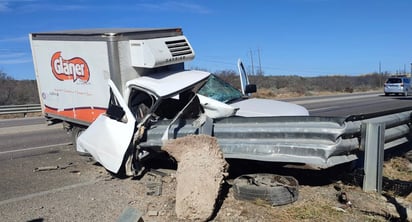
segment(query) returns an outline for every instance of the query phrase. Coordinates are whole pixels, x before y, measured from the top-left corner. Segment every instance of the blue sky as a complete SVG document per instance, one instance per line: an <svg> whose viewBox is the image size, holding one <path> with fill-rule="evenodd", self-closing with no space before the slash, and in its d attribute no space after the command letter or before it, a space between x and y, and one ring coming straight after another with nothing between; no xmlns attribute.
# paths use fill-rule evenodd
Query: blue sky
<svg viewBox="0 0 412 222"><path fill-rule="evenodd" d="M191 43L196 53L196 58L186 65L190 68L201 68L212 72L222 70L236 70L236 60L241 58L250 71L253 58L255 69L259 66L259 54L261 67L265 75L293 75L308 76L331 75L358 75L379 71L379 62L383 71L396 72L405 70L410 73L412 58L412 0L404 0L257 0L253 1L213 0L196 1L178 0L130 0L120 1L74 0L69 1L49 0L0 0L0 70L17 79L35 79L28 36L29 32L37 32L88 28L123 27L155 28L164 27L181 27Z"/></svg>

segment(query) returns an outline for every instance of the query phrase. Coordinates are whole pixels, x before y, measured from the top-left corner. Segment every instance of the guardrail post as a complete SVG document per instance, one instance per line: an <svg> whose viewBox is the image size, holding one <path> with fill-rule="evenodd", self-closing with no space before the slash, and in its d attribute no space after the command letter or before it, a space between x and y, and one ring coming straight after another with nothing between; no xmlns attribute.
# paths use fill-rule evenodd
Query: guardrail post
<svg viewBox="0 0 412 222"><path fill-rule="evenodd" d="M385 129L385 123L373 122L363 122L362 125L362 141L363 141L361 149L363 149L365 152L364 168L365 174L363 181L363 191L375 191L381 194L382 188L382 178L384 155Z"/></svg>

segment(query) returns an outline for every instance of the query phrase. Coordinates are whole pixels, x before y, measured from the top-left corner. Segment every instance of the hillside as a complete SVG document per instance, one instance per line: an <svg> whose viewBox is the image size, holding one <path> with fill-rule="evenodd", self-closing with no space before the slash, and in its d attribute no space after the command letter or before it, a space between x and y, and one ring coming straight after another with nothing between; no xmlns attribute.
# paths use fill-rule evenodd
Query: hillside
<svg viewBox="0 0 412 222"><path fill-rule="evenodd" d="M259 97L274 98L308 96L327 94L343 93L362 92L376 90L383 90L383 84L390 74L389 73L381 74L374 73L365 75L355 76L336 75L330 76L307 77L295 76L269 76L257 75L249 77L250 83L257 84L258 92L255 96ZM225 71L217 73L217 74L226 81L238 88L240 87L239 77L234 71Z"/></svg>
<svg viewBox="0 0 412 222"><path fill-rule="evenodd" d="M355 76L341 76L337 75L331 76L307 77L295 76L278 76L258 75L250 76L250 82L257 85L258 93L254 96L259 97L272 98L293 97L319 95L322 94L347 93L368 91L375 90L382 90L383 83L389 75L388 73L380 74L374 74ZM35 80L16 80L0 70L0 105L38 104L39 100L37 89L37 85ZM234 86L240 88L239 76L233 70L223 71L215 73L220 77Z"/></svg>
<svg viewBox="0 0 412 222"><path fill-rule="evenodd" d="M0 105L9 105L32 104L38 104L39 100L36 81L34 80L15 80L0 70Z"/></svg>

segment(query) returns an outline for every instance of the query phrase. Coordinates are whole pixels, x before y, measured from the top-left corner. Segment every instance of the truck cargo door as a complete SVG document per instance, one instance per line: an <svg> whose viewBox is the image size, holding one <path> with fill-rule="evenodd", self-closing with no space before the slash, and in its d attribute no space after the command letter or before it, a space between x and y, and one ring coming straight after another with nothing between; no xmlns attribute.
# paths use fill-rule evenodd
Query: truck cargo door
<svg viewBox="0 0 412 222"><path fill-rule="evenodd" d="M87 152L91 154L95 160L104 166L105 168L114 173L118 172L120 168L127 150L131 142L135 128L135 118L124 101L120 93L112 81L109 79L110 93L110 102L106 113L101 115L78 137L76 149L80 152Z"/></svg>

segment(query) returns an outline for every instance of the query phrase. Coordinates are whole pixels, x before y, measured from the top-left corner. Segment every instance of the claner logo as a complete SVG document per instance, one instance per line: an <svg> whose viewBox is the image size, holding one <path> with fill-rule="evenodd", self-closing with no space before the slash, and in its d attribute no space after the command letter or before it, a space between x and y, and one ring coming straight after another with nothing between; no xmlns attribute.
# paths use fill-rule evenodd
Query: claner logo
<svg viewBox="0 0 412 222"><path fill-rule="evenodd" d="M75 57L70 59L64 59L61 55L61 51L54 53L51 59L51 65L52 71L54 75L57 79L62 81L69 80L73 80L73 83L74 82L79 79L85 82L87 82L88 81L90 77L90 73L89 68L85 60L79 57Z"/></svg>

